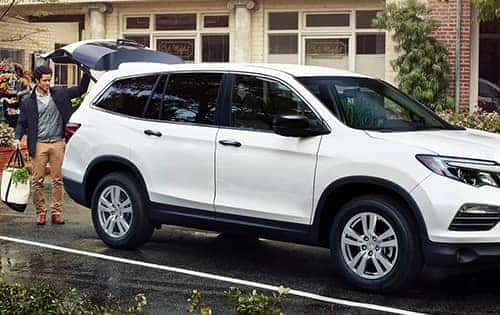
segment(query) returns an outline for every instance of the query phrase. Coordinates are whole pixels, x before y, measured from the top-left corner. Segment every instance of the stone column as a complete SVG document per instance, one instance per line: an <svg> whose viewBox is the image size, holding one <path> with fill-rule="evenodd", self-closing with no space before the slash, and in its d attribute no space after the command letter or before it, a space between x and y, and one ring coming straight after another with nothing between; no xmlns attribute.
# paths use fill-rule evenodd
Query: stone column
<svg viewBox="0 0 500 315"><path fill-rule="evenodd" d="M227 6L230 10L234 10L235 18L235 30L233 42L234 47L233 62L242 63L249 63L251 60L251 35L252 31L251 26L251 10L255 8L256 4L253 0L232 0L228 2Z"/></svg>
<svg viewBox="0 0 500 315"><path fill-rule="evenodd" d="M106 18L105 13L109 13L112 11L112 7L110 5L103 3L96 3L88 6L90 18L89 24L90 28L89 33L89 39L104 39L106 35Z"/></svg>

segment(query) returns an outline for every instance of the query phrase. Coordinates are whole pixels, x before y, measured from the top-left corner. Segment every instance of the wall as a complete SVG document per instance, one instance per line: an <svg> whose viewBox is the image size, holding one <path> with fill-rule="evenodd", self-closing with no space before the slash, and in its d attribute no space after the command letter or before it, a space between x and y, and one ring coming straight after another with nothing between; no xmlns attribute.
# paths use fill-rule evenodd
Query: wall
<svg viewBox="0 0 500 315"><path fill-rule="evenodd" d="M2 31L0 35L0 48L15 49L19 49L24 50L23 66L26 70L31 68L31 54L37 51L50 51L54 46L55 36L53 32L53 26L45 24L42 25L33 23L29 23L18 19L8 18L4 18L4 20L0 21L0 28ZM19 40L9 41L10 36L18 38L20 35L23 39Z"/></svg>
<svg viewBox="0 0 500 315"><path fill-rule="evenodd" d="M432 11L432 16L440 22L439 28L434 32L433 36L447 45L449 50L449 56L451 75L450 91L453 98L455 95L456 39L456 16L457 0L451 0L447 1L439 0L429 0L429 5ZM460 41L461 45L460 80L460 108L463 110L469 110L469 105L471 62L471 5L470 0L461 0L462 4L461 25L461 34Z"/></svg>

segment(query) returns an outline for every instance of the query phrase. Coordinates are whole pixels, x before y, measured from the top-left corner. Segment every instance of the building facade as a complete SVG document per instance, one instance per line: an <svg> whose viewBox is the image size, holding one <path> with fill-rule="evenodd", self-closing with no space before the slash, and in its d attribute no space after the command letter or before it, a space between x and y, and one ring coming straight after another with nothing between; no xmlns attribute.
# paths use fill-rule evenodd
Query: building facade
<svg viewBox="0 0 500 315"><path fill-rule="evenodd" d="M219 62L292 63L318 65L340 68L375 76L396 84L396 75L390 63L398 55L394 43L387 32L372 27L371 22L378 11L383 10L386 1L378 0L196 0L137 1L109 0L105 2L72 0L41 5L39 0L18 1L12 11L16 14L22 14L32 24L52 26L52 38L43 40L44 46L28 49L23 55L35 55L49 47L54 48L77 40L107 38L124 38L134 40L154 49L173 53L182 57L187 62ZM452 74L452 94L456 91L462 109L474 109L477 103L479 68L479 24L470 0L425 0L433 11L433 16L442 23L434 36L448 45ZM56 76L59 84L74 84L76 79L73 68L66 66L57 66ZM30 65L26 56L22 61L28 69L38 61L34 56ZM36 15L41 7L51 14ZM4 43L0 42L0 53L6 49ZM500 70L495 79L500 82ZM5 5L11 0L0 0ZM455 67L458 61L461 67Z"/></svg>

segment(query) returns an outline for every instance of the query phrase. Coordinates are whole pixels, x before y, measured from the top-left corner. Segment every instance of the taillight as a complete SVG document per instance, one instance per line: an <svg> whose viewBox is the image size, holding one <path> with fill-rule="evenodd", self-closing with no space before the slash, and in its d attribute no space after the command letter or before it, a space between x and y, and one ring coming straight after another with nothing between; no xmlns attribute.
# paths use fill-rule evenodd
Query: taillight
<svg viewBox="0 0 500 315"><path fill-rule="evenodd" d="M67 123L65 127L65 131L64 134L66 143L69 142L70 139L76 132L80 127L82 125L78 123Z"/></svg>

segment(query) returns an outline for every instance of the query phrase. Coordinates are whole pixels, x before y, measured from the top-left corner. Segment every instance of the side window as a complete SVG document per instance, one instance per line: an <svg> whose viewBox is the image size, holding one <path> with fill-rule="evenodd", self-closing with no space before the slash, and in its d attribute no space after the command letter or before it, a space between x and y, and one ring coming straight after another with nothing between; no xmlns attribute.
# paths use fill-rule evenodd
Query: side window
<svg viewBox="0 0 500 315"><path fill-rule="evenodd" d="M165 90L165 86L167 82L168 74L163 74L160 78L158 82L148 105L144 112L144 118L152 119L156 120L160 118L161 108L163 101L164 94Z"/></svg>
<svg viewBox="0 0 500 315"><path fill-rule="evenodd" d="M216 125L216 105L219 89L221 84L222 74L200 73L181 73L169 75L162 108L161 119L164 120L178 122L198 123L212 125Z"/></svg>
<svg viewBox="0 0 500 315"><path fill-rule="evenodd" d="M107 89L96 106L110 111L135 117L142 117L146 103L150 97L158 76L156 75L149 76L137 77L124 79L113 83L111 87Z"/></svg>
<svg viewBox="0 0 500 315"><path fill-rule="evenodd" d="M263 78L251 76L236 75L232 93L232 126L247 129L268 130L272 130L273 125L273 121L276 116L288 114L305 116L313 121L318 121L313 113L301 99L297 97L295 93L281 83Z"/></svg>

